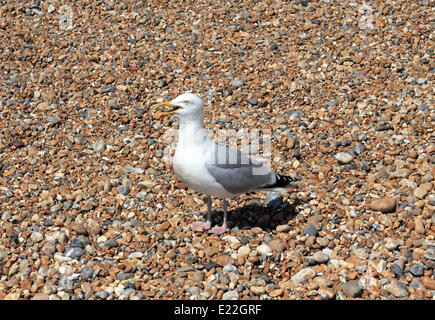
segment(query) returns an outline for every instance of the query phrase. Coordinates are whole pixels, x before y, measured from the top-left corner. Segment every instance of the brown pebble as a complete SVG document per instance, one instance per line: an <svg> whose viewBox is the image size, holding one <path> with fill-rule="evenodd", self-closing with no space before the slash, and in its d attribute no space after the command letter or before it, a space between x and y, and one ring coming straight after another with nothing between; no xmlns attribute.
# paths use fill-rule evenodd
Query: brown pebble
<svg viewBox="0 0 435 320"><path fill-rule="evenodd" d="M420 217L416 217L414 220L415 227L414 225L414 227L416 232L420 234L424 234L425 232L424 224L423 223L423 219Z"/></svg>
<svg viewBox="0 0 435 320"><path fill-rule="evenodd" d="M44 293L37 293L30 299L33 300L49 300L49 295Z"/></svg>
<svg viewBox="0 0 435 320"><path fill-rule="evenodd" d="M379 211L383 213L388 213L394 211L396 206L395 200L389 197L386 197L382 198L373 200L370 204L370 209L375 211Z"/></svg>

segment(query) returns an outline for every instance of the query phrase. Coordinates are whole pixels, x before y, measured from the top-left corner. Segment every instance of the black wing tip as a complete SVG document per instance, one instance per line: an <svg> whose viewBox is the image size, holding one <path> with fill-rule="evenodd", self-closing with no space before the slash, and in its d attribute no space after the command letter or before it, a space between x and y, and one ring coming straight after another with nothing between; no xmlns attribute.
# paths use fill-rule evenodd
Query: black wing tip
<svg viewBox="0 0 435 320"><path fill-rule="evenodd" d="M277 188L290 186L288 185L291 183L295 181L289 176L281 175L276 173L275 175L276 179L276 182L272 185L267 186L267 188Z"/></svg>

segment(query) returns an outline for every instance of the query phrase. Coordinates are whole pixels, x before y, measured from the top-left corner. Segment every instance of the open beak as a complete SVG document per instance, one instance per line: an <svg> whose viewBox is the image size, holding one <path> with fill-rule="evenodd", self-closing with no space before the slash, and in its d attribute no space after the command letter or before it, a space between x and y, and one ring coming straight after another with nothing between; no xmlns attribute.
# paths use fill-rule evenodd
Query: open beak
<svg viewBox="0 0 435 320"><path fill-rule="evenodd" d="M156 109L163 108L165 109L163 111L157 110L156 114L155 112L155 117L157 118L161 118L174 114L177 110L181 109L181 107L176 105L174 105L167 101L163 102L161 102L157 104L152 108Z"/></svg>

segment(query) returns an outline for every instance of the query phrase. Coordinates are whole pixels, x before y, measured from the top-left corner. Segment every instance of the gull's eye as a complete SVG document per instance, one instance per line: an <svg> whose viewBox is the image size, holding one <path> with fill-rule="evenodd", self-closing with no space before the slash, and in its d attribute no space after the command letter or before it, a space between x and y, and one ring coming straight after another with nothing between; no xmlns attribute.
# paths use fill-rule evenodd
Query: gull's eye
<svg viewBox="0 0 435 320"><path fill-rule="evenodd" d="M191 103L187 100L183 101L184 104L188 104Z"/></svg>

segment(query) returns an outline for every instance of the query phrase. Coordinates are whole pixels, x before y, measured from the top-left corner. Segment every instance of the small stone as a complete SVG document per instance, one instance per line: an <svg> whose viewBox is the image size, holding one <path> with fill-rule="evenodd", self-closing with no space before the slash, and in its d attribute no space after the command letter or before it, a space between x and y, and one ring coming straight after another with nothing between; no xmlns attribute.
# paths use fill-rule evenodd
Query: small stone
<svg viewBox="0 0 435 320"><path fill-rule="evenodd" d="M330 257L328 255L321 251L318 251L313 254L314 261L320 264L327 263L329 261Z"/></svg>
<svg viewBox="0 0 435 320"><path fill-rule="evenodd" d="M247 101L250 105L255 106L258 104L258 99L256 98L248 98Z"/></svg>
<svg viewBox="0 0 435 320"><path fill-rule="evenodd" d="M103 93L107 93L116 91L115 90L115 86L113 85L109 85L105 87L100 91Z"/></svg>
<svg viewBox="0 0 435 320"><path fill-rule="evenodd" d="M342 287L343 292L346 296L354 298L359 297L362 293L362 289L361 289L359 284L359 280L350 280L352 281L347 281Z"/></svg>
<svg viewBox="0 0 435 320"><path fill-rule="evenodd" d="M82 280L83 281L85 282L89 280L93 276L94 272L93 268L90 266L84 266L83 268L82 266L80 273Z"/></svg>
<svg viewBox="0 0 435 320"><path fill-rule="evenodd" d="M101 141L99 141L101 140L94 142L92 146L92 147L94 151L99 153L104 151L106 149L106 145Z"/></svg>
<svg viewBox="0 0 435 320"><path fill-rule="evenodd" d="M435 280L428 277L422 277L421 280L421 284L426 288L430 290L435 290Z"/></svg>
<svg viewBox="0 0 435 320"><path fill-rule="evenodd" d="M66 249L65 250L64 255L65 257L69 257L73 259L75 259L80 258L83 254L83 249L78 247L70 247Z"/></svg>
<svg viewBox="0 0 435 320"><path fill-rule="evenodd" d="M353 160L353 156L351 154L344 152L340 152L335 155L335 159L337 160L339 164L348 164L352 162Z"/></svg>
<svg viewBox="0 0 435 320"><path fill-rule="evenodd" d="M60 123L61 123L61 121L55 117L53 116L48 116L46 119L47 122L54 126Z"/></svg>
<svg viewBox="0 0 435 320"><path fill-rule="evenodd" d="M108 103L111 109L118 110L119 108L119 107L116 101L109 101Z"/></svg>
<svg viewBox="0 0 435 320"><path fill-rule="evenodd" d="M223 267L228 264L230 264L234 261L233 260L228 254L221 254L216 257L216 263L221 266Z"/></svg>
<svg viewBox="0 0 435 320"><path fill-rule="evenodd" d="M31 238L32 242L36 243L41 241L45 238L44 237L40 232L32 232L31 237L30 235L30 240Z"/></svg>
<svg viewBox="0 0 435 320"><path fill-rule="evenodd" d="M394 282L389 284L384 288L388 291L387 292L394 296L398 298L405 298L409 296L409 293L407 289L405 284L401 282Z"/></svg>
<svg viewBox="0 0 435 320"><path fill-rule="evenodd" d="M428 193L428 190L425 188L419 187L415 189L413 193L418 199L424 199Z"/></svg>
<svg viewBox="0 0 435 320"><path fill-rule="evenodd" d="M144 255L144 253L140 252L135 252L131 253L128 257L130 259L139 259L143 257Z"/></svg>
<svg viewBox="0 0 435 320"><path fill-rule="evenodd" d="M299 284L307 280L314 278L316 275L317 274L315 270L309 267L301 270L292 277L291 279L295 284Z"/></svg>
<svg viewBox="0 0 435 320"><path fill-rule="evenodd" d="M118 242L117 244L116 240L112 239L108 239L108 240L104 242L103 246L107 246L111 248L116 247L118 246Z"/></svg>
<svg viewBox="0 0 435 320"><path fill-rule="evenodd" d="M245 82L243 80L237 79L233 79L230 83L230 85L236 88L239 88L245 85Z"/></svg>
<svg viewBox="0 0 435 320"><path fill-rule="evenodd" d="M237 267L232 264L228 264L224 266L222 270L225 273L231 273L229 272L239 273L238 269L237 268Z"/></svg>
<svg viewBox="0 0 435 320"><path fill-rule="evenodd" d="M378 131L384 131L392 129L392 125L390 121L382 121L377 124L376 129Z"/></svg>
<svg viewBox="0 0 435 320"><path fill-rule="evenodd" d="M424 258L427 259L431 260L435 260L435 248L433 247L429 247L426 251L424 255Z"/></svg>
<svg viewBox="0 0 435 320"><path fill-rule="evenodd" d="M238 292L236 290L233 290L225 292L222 296L222 300L238 300L239 298Z"/></svg>
<svg viewBox="0 0 435 320"><path fill-rule="evenodd" d="M265 293L265 288L262 286L251 286L250 289L251 292L256 295L261 295Z"/></svg>
<svg viewBox="0 0 435 320"><path fill-rule="evenodd" d="M385 198L376 199L371 202L369 206L371 210L375 211L379 211L383 213L387 213L392 212L395 210L396 204L395 200L389 197L383 197Z"/></svg>
<svg viewBox="0 0 435 320"><path fill-rule="evenodd" d="M116 278L121 281L126 280L127 280L133 277L133 274L131 273L126 273L122 271L117 273Z"/></svg>
<svg viewBox="0 0 435 320"><path fill-rule="evenodd" d="M416 232L420 234L424 234L425 233L425 229L423 221L424 220L420 217L416 217L414 220L414 228Z"/></svg>
<svg viewBox="0 0 435 320"><path fill-rule="evenodd" d="M244 246L239 247L238 251L237 252L239 256L244 257L248 257L251 252L250 246L246 245Z"/></svg>
<svg viewBox="0 0 435 320"><path fill-rule="evenodd" d="M76 232L81 235L85 235L87 234L87 230L86 229L84 225L83 227L83 224L74 222L76 223L72 223L70 227L71 229L72 230Z"/></svg>
<svg viewBox="0 0 435 320"><path fill-rule="evenodd" d="M316 225L310 224L306 227L305 227L304 231L304 235L313 236L317 236L317 230L315 226Z"/></svg>
<svg viewBox="0 0 435 320"><path fill-rule="evenodd" d="M288 232L290 230L290 226L287 224L283 225L279 225L276 227L276 231L279 232Z"/></svg>
<svg viewBox="0 0 435 320"><path fill-rule="evenodd" d="M49 295L44 293L37 293L29 300L49 300Z"/></svg>
<svg viewBox="0 0 435 320"><path fill-rule="evenodd" d="M265 244L261 244L263 245L260 245L256 248L257 252L261 254L262 255L267 255L272 253L272 249L267 245Z"/></svg>
<svg viewBox="0 0 435 320"><path fill-rule="evenodd" d="M141 201L144 201L145 200L148 193L145 191L141 191L136 194L136 198Z"/></svg>
<svg viewBox="0 0 435 320"><path fill-rule="evenodd" d="M130 189L129 187L125 185L121 185L116 188L117 192L121 194L126 196L127 195L130 193Z"/></svg>
<svg viewBox="0 0 435 320"><path fill-rule="evenodd" d="M48 242L47 242L42 246L41 250L44 254L49 255L51 255L55 253L56 252L56 248L52 243Z"/></svg>
<svg viewBox="0 0 435 320"><path fill-rule="evenodd" d="M390 251L396 250L399 245L400 244L398 240L392 238L388 238L385 243L385 247Z"/></svg>
<svg viewBox="0 0 435 320"><path fill-rule="evenodd" d="M96 298L102 299L104 300L108 298L110 294L108 294L110 293L104 290L100 291L99 291L94 294Z"/></svg>
<svg viewBox="0 0 435 320"><path fill-rule="evenodd" d="M286 244L283 240L279 239L276 239L269 242L268 241L268 246L274 251L282 251L286 248Z"/></svg>
<svg viewBox="0 0 435 320"><path fill-rule="evenodd" d="M410 267L409 270L414 276L422 276L424 273L424 269L423 265L419 264L415 264Z"/></svg>
<svg viewBox="0 0 435 320"><path fill-rule="evenodd" d="M275 298L273 297L278 297L283 295L284 291L282 288L277 288L272 290L268 293L270 297Z"/></svg>
<svg viewBox="0 0 435 320"><path fill-rule="evenodd" d="M50 209L50 213L55 214L60 210L62 209L62 205L58 204L57 205L53 205Z"/></svg>

